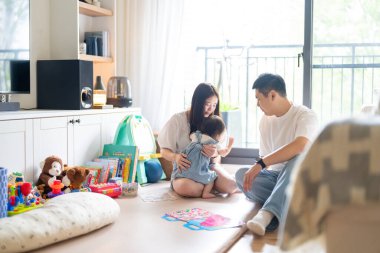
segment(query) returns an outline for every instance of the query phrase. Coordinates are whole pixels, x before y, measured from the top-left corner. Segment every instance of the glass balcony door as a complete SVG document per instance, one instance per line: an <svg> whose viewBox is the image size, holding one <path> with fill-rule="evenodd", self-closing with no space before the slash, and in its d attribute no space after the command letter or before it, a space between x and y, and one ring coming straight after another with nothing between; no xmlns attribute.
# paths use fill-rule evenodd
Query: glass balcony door
<svg viewBox="0 0 380 253"><path fill-rule="evenodd" d="M338 0L333 1L323 0L314 1L313 37L312 94L312 107L317 113L322 124L338 118L350 116L359 113L364 105L371 104L375 101L376 92L380 87L380 1Z"/></svg>
<svg viewBox="0 0 380 253"><path fill-rule="evenodd" d="M242 1L221 1L217 9L220 13L220 20L212 20L215 26L209 29L217 40L208 43L203 39L205 45L197 44L198 66L205 66L199 72L204 79L216 85L220 94L223 115L228 114L226 121L229 132L235 139L235 148L257 148L259 143L258 123L263 113L256 105L255 93L251 88L257 76L265 72L276 73L284 77L287 85L288 97L295 103L302 104L303 94L303 64L301 54L303 50L304 32L304 0L276 0L262 1L258 0ZM203 28L199 28L199 33L209 25L209 23L204 23ZM191 97L191 87L187 97ZM217 25L223 24L223 30ZM219 30L224 31L218 35ZM200 19L200 13L196 18Z"/></svg>

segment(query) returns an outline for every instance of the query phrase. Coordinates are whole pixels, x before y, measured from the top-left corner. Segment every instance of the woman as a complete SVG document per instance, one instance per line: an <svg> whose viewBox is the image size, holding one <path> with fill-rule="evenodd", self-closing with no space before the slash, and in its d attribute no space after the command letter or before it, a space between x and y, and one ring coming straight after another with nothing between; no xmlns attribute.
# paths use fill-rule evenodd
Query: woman
<svg viewBox="0 0 380 253"><path fill-rule="evenodd" d="M196 88L193 95L190 109L173 115L160 132L158 140L161 150L161 154L167 161L175 162L179 170L187 170L190 166L190 162L182 152L191 141L189 135L199 129L204 118L214 115L219 115L219 96L216 90L211 84L201 83ZM237 189L235 181L220 165L218 161L219 155L215 145L203 145L203 154L208 157L212 158L213 166L210 168L215 171L217 175L214 186L215 190L221 193L234 193ZM180 195L187 197L201 197L204 185L187 178L177 178L172 180L172 187L174 191ZM223 154L225 157L228 153Z"/></svg>

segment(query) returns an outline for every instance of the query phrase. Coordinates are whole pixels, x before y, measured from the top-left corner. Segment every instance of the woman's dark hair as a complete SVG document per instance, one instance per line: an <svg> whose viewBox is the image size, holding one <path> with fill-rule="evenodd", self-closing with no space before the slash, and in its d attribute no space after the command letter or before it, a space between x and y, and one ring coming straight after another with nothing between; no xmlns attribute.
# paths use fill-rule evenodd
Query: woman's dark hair
<svg viewBox="0 0 380 253"><path fill-rule="evenodd" d="M256 89L266 97L268 96L268 93L272 90L274 90L280 94L280 96L285 97L287 96L286 91L286 87L284 79L279 75L272 74L268 73L264 73L259 76L254 83L252 89Z"/></svg>
<svg viewBox="0 0 380 253"><path fill-rule="evenodd" d="M211 137L215 139L217 137L216 136L220 135L225 131L226 127L221 117L214 115L204 119L202 123L200 131L204 134L206 134Z"/></svg>
<svg viewBox="0 0 380 253"><path fill-rule="evenodd" d="M192 99L190 113L189 117L190 127L190 133L192 133L196 131L196 130L200 130L200 127L204 118L204 109L205 101L209 98L213 96L216 96L218 100L215 111L214 111L213 115L220 115L219 110L219 95L214 86L208 83L200 83L196 88L193 94Z"/></svg>

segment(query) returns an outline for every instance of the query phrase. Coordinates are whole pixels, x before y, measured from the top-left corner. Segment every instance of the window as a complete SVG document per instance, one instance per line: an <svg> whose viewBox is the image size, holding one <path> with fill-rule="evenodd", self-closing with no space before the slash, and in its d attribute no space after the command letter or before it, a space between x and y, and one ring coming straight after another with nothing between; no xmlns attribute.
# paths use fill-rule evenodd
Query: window
<svg viewBox="0 0 380 253"><path fill-rule="evenodd" d="M304 30L314 45L309 49L312 53L311 84L306 84L311 93L311 108L316 111L322 124L340 117L350 116L359 112L363 104L370 104L375 100L374 91L380 88L380 9L380 1L345 0L329 1L325 0L314 1L313 20L304 27L305 6L313 6L312 0L272 0L268 1L250 0L196 0L185 2L185 16L183 29L186 66L185 96L184 108L190 105L192 93L196 85L205 80L214 84L220 91L222 107L231 109L238 108L240 116L228 126L231 134L237 138L236 147L245 148L257 148L259 140L258 129L258 122L262 114L257 107L252 85L257 76L264 72L278 73L285 78L288 96L294 103L305 103L304 84L303 51L308 48L304 46Z"/></svg>

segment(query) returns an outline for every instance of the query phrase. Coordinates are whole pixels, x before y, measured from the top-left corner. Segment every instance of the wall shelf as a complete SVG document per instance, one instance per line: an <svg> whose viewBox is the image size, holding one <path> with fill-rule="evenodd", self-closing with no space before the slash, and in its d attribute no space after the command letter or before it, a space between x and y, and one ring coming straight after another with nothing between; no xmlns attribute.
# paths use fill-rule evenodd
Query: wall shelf
<svg viewBox="0 0 380 253"><path fill-rule="evenodd" d="M95 63L112 63L113 61L113 59L109 57L104 57L91 55L83 54L79 54L79 58L80 60L93 61Z"/></svg>
<svg viewBox="0 0 380 253"><path fill-rule="evenodd" d="M101 16L112 16L113 14L114 13L110 10L93 5L82 2L79 2L79 13L85 15L94 17Z"/></svg>

